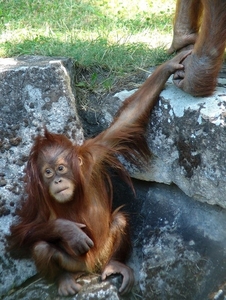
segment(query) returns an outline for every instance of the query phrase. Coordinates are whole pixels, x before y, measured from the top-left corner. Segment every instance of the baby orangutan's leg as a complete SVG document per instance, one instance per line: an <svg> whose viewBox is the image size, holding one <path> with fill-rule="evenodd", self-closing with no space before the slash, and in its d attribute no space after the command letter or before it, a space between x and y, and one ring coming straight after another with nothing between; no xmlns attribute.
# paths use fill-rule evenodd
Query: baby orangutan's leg
<svg viewBox="0 0 226 300"><path fill-rule="evenodd" d="M87 270L86 265L84 260L79 258L80 257L74 258L70 257L69 255L62 251L57 249L46 242L42 241L36 244L33 249L33 255L37 268L45 277L49 279L53 279L58 278L58 294L64 296L77 294L81 287L81 284L76 283L76 279L83 273Z"/></svg>
<svg viewBox="0 0 226 300"><path fill-rule="evenodd" d="M106 265L102 273L102 280L105 280L109 276L113 274L122 274L123 278L122 284L119 290L119 292L123 295L131 291L134 284L134 277L133 270L129 267L125 265L122 261L125 261L130 253L131 248L129 235L128 228L128 223L126 218L124 214L115 210L112 217L113 217L111 226L110 231L110 239L112 240L113 250L112 254L110 259Z"/></svg>

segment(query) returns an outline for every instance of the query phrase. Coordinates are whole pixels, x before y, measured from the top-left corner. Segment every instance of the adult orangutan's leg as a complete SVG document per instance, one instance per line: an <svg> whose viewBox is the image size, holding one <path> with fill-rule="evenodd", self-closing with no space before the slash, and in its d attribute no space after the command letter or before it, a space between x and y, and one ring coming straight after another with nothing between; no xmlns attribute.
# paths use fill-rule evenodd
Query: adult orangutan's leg
<svg viewBox="0 0 226 300"><path fill-rule="evenodd" d="M183 71L177 71L174 75L174 84L186 92L194 96L207 96L212 94L216 86L217 78L219 71L221 67L226 43L226 0L203 0L203 17L199 35L195 44L192 53L185 58L183 62L184 67Z"/></svg>
<svg viewBox="0 0 226 300"><path fill-rule="evenodd" d="M189 49L195 44L200 25L200 19L202 12L202 4L201 0L177 0L176 13L175 11L174 29L173 40L171 46L168 51L169 55L170 54L183 48Z"/></svg>

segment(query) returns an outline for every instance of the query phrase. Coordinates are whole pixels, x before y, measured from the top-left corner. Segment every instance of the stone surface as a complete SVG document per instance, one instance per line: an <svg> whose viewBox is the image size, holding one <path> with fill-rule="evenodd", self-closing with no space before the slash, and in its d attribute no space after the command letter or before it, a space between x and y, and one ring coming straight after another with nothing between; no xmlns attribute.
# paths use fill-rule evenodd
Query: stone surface
<svg viewBox="0 0 226 300"><path fill-rule="evenodd" d="M67 134L79 143L83 141L83 133L76 111L74 95L71 88L71 82L74 70L72 60L63 58L27 57L21 57L16 59L0 59L0 166L0 250L1 254L0 261L0 295L11 286L20 284L27 278L35 273L33 262L27 260L19 261L12 260L4 250L5 244L4 236L7 232L16 208L22 189L22 183L23 171L34 137L42 130L44 126L53 131Z"/></svg>
<svg viewBox="0 0 226 300"><path fill-rule="evenodd" d="M138 203L142 203L139 214L141 221L139 230L135 230L135 237L134 254L136 273L142 299L153 299L157 300L176 299L196 300L213 299L226 299L224 298L214 298L222 287L225 285L226 275L226 254L225 250L226 244L226 212L224 209L199 202L187 196L175 186L169 186L160 184L136 183ZM221 297L226 297L225 288L223 288Z"/></svg>
<svg viewBox="0 0 226 300"><path fill-rule="evenodd" d="M151 115L148 133L149 146L153 154L153 157L146 170L137 170L130 167L130 172L132 177L148 181L153 181L168 184L175 183L185 193L197 200L211 204L216 204L226 208L226 157L225 153L226 137L226 83L225 72L221 72L218 85L213 96L205 98L195 98L176 88L172 83L171 77L167 82L166 87L161 94L159 102L154 109ZM135 91L122 91L107 99L107 103L103 108L102 116L98 119L104 127L108 126L122 101Z"/></svg>
<svg viewBox="0 0 226 300"><path fill-rule="evenodd" d="M122 184L117 183L115 199L117 199L117 205L127 203L126 208L129 212L131 222L133 237L133 253L130 264L134 269L137 283L133 292L142 299L149 300L153 299L158 300L169 300L167 299L179 300L183 299L190 300L202 300L213 299L218 300L225 299L226 295L226 254L225 250L226 242L226 213L225 209L219 207L196 201L192 198L185 195L179 188L174 185L167 185L134 180L136 196L130 195Z"/></svg>
<svg viewBox="0 0 226 300"><path fill-rule="evenodd" d="M36 299L39 300L51 300L55 299L59 300L64 299L79 300L95 300L93 299L104 300L106 299L111 300L120 300L117 290L120 285L119 282L119 277L112 277L111 279L101 282L100 276L94 275L89 276L85 276L79 279L78 278L78 283L82 285L81 291L75 296L67 297L60 297L57 293L57 288L55 284L46 284L45 280L36 277L32 279L29 283L25 284L15 291L11 291L11 294L4 296L4 300L16 300L14 299L32 300ZM132 299L127 297L125 299L126 300Z"/></svg>
<svg viewBox="0 0 226 300"><path fill-rule="evenodd" d="M160 105L155 110L151 119L151 127L149 134L150 147L155 155L154 165L150 169L154 172L147 172L144 176L145 179L160 182L169 183L173 182L188 195L193 197L198 200L226 207L226 158L225 154L226 134L225 120L226 114L226 79L221 79L222 86L218 86L214 95L208 98L194 98L186 94L178 91L175 86L171 86L162 93Z"/></svg>

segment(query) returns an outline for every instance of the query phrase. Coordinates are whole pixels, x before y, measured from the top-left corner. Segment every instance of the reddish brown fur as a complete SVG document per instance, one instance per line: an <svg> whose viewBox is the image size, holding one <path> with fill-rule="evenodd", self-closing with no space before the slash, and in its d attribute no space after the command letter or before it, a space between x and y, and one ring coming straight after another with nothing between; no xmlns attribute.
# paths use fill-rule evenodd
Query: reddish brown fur
<svg viewBox="0 0 226 300"><path fill-rule="evenodd" d="M12 226L9 241L12 250L21 253L33 253L37 267L44 276L54 278L67 270L69 275L63 275L59 284L63 289L61 293L67 295L71 291L64 291L66 284L71 280L75 280L80 271L101 271L103 279L112 273L121 273L125 278L122 291L127 292L131 289L133 278L132 272L120 262L125 262L130 249L130 242L128 232L128 223L124 214L118 210L112 212L112 186L110 176L108 172L109 167L115 169L127 182L131 183L128 175L118 158L119 154L138 166L142 166L145 161L151 156L145 138L145 131L150 111L153 107L167 79L174 71L183 67L179 62L189 53L181 53L172 60L162 65L147 80L136 93L127 99L119 111L110 127L94 138L86 141L81 146L75 145L64 136L50 133L46 130L44 136L38 136L31 150L26 170L25 185L25 198L19 213L20 218L18 224ZM65 159L70 166L73 173L72 177L76 187L72 201L64 203L58 203L49 193L43 181L40 171L42 164L43 151L51 155L55 155L67 149L67 155ZM81 223L87 226L81 230L95 243L86 254L77 255L72 245L76 238L74 231L77 223ZM73 288L76 293L80 288L73 282Z"/></svg>
<svg viewBox="0 0 226 300"><path fill-rule="evenodd" d="M195 44L199 30L201 22L202 12L203 8L201 0L177 0L176 11L175 11L173 40L171 46L167 52L171 54L174 52L187 47L193 48L194 43Z"/></svg>
<svg viewBox="0 0 226 300"><path fill-rule="evenodd" d="M179 71L174 74L174 83L180 88L194 96L206 96L211 95L214 91L216 86L218 73L219 73L223 60L224 52L226 44L226 0L178 0L177 5L174 29L174 36L172 44L169 50L169 53L183 49L190 45L194 46L193 50L190 56L186 57L183 63L185 67L184 71Z"/></svg>

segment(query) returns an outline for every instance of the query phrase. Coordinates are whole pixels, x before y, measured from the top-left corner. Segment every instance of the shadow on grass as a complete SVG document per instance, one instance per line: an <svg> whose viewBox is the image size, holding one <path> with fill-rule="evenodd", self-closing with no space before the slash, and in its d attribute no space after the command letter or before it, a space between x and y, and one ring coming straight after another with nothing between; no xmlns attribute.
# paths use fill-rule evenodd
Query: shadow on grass
<svg viewBox="0 0 226 300"><path fill-rule="evenodd" d="M32 39L27 39L20 43L9 42L2 43L0 47L8 56L27 55L62 56L71 57L78 61L79 64L86 66L98 66L112 71L123 72L123 70L130 71L135 67L142 68L150 67L154 64L159 64L166 60L168 57L164 48L154 48L150 49L148 45L140 43L134 44L109 44L107 40L102 38L91 41L76 40L71 42L62 42L57 39L40 36Z"/></svg>

